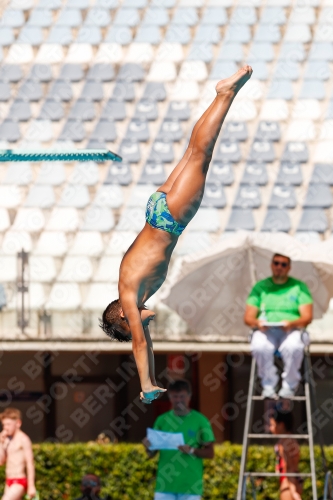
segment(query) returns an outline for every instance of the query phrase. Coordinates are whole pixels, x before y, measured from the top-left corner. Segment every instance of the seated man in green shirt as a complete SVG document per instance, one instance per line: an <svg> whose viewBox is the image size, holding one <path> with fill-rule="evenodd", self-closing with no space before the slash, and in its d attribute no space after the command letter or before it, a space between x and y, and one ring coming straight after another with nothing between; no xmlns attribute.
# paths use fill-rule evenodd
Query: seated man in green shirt
<svg viewBox="0 0 333 500"><path fill-rule="evenodd" d="M272 276L256 283L248 296L244 320L246 324L254 330L251 343L251 351L256 360L263 390L262 395L268 398L276 398L275 389L278 383L278 377L277 370L274 364L274 353L278 348L284 364L284 370L282 374L282 386L278 395L282 398L289 398L294 396L301 377L299 372L303 358L304 348L301 332L312 320L313 312L311 294L306 284L288 276L291 266L290 258L279 254L274 254L271 264Z"/></svg>
<svg viewBox="0 0 333 500"><path fill-rule="evenodd" d="M176 380L168 386L168 396L172 406L171 410L159 416L154 423L154 429L167 432L183 433L185 445L179 446L179 450L160 450L154 500L200 500L203 490L203 458L214 458L213 443L215 439L209 420L202 414L190 408L191 391L190 384L185 380ZM148 449L150 444L146 437L143 442L150 458L156 454Z"/></svg>

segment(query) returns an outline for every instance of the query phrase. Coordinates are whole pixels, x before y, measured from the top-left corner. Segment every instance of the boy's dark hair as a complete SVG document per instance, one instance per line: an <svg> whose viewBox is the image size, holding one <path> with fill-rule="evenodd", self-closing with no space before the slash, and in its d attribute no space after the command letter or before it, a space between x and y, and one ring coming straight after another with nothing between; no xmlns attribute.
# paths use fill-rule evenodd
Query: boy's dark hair
<svg viewBox="0 0 333 500"><path fill-rule="evenodd" d="M274 260L275 257L282 257L288 259L289 263L288 261L289 266L291 264L291 260L290 257L287 256L279 253L275 253L273 256L272 260Z"/></svg>
<svg viewBox="0 0 333 500"><path fill-rule="evenodd" d="M191 384L186 380L184 379L179 379L169 383L168 390L170 392L180 392L184 390L185 391L189 394L192 394Z"/></svg>
<svg viewBox="0 0 333 500"><path fill-rule="evenodd" d="M117 340L120 342L127 342L131 340L131 335L125 335L120 329L121 325L126 323L125 319L120 316L121 305L119 299L116 299L109 304L104 311L102 315L102 319L99 320L99 325L106 334L113 340Z"/></svg>
<svg viewBox="0 0 333 500"><path fill-rule="evenodd" d="M278 423L283 423L287 432L292 432L293 428L293 416L291 412L289 411L283 411L279 408L275 408L272 414L272 418Z"/></svg>

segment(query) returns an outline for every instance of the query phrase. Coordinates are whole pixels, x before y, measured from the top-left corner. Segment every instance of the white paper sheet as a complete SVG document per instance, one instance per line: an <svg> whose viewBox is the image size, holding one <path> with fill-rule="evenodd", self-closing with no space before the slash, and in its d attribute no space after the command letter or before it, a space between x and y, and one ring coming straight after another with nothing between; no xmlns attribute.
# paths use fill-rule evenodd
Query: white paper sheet
<svg viewBox="0 0 333 500"><path fill-rule="evenodd" d="M178 446L185 444L184 437L182 433L178 433L166 432L155 430L151 428L147 428L147 437L151 444L149 450L174 450L178 449Z"/></svg>

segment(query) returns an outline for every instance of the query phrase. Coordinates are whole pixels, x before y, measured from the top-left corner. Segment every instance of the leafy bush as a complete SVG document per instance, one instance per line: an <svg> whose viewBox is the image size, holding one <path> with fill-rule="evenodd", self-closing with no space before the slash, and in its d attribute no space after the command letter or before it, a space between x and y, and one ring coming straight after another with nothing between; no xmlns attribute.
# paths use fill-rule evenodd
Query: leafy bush
<svg viewBox="0 0 333 500"><path fill-rule="evenodd" d="M93 443L60 444L42 443L34 446L34 450L36 466L37 488L40 493L41 500L76 499L80 494L79 486L81 477L87 473L94 473L101 477L103 486L102 491L102 496L108 494L115 500L151 500L153 497L157 459L148 460L142 444L131 444L101 445ZM204 500L234 500L237 490L239 467L241 455L241 446L225 443L215 447L215 459L205 461L204 481L205 487ZM272 447L264 446L252 446L249 451L248 470L274 471L274 452ZM257 500L279 500L278 479L271 478L257 481ZM301 454L300 471L309 472L309 455L307 447L302 447ZM311 486L311 479L306 479L304 487L303 500L308 500L312 499ZM324 473L318 473L317 483L319 499L323 494ZM333 447L328 447L326 451L329 469L333 471ZM320 450L316 448L316 459L317 471L321 471L321 461ZM1 468L0 482L3 483L5 469Z"/></svg>

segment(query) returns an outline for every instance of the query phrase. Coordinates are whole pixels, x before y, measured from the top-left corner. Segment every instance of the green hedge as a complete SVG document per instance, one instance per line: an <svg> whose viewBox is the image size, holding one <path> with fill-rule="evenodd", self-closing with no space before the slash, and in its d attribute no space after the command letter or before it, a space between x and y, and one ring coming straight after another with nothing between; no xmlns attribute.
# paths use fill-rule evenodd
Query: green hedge
<svg viewBox="0 0 333 500"><path fill-rule="evenodd" d="M102 495L110 494L113 500L151 500L153 496L157 459L148 460L142 445L134 444L100 445L93 443L61 444L44 443L39 445L34 445L36 468L37 486L42 500L74 499L80 495L79 486L82 475L89 473L94 473L100 476L103 484ZM205 461L204 483L205 487L204 500L233 500L236 494L241 453L241 445L224 444L215 446L215 459ZM252 446L249 452L249 470L257 470L274 471L274 453L272 447L258 446ZM258 482L257 500L278 500L278 481L274 478ZM309 472L309 456L307 448L303 446L301 453L300 471ZM311 482L308 478L305 482L302 500L308 500L312 499L311 490ZM333 447L328 447L326 451L329 468L333 471ZM317 483L319 498L322 497L324 474L318 474ZM321 469L320 449L316 448L317 471ZM1 467L1 484L3 484L4 471Z"/></svg>

